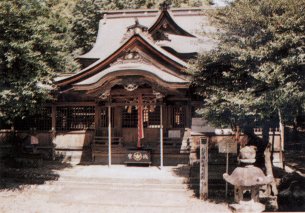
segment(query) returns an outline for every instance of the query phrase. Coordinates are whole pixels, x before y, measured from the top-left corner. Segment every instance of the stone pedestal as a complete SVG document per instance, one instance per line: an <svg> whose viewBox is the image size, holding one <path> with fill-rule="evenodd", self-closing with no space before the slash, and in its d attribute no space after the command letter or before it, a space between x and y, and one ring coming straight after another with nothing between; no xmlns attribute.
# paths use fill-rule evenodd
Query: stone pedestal
<svg viewBox="0 0 305 213"><path fill-rule="evenodd" d="M229 205L233 212L238 213L259 213L264 211L265 210L265 206L263 204L256 202L253 201L255 200L251 200L249 201L241 201L237 204L233 204Z"/></svg>
<svg viewBox="0 0 305 213"><path fill-rule="evenodd" d="M223 174L224 180L235 186L235 196L234 196L236 204L231 204L230 206L233 210L233 212L243 212L248 213L257 212L261 212L265 210L265 205L259 203L259 190L261 186L269 184L273 181L273 176L266 176L261 169L252 165L255 161L255 147L245 147L240 150L241 161L244 165L243 167L239 167L235 168L231 175L226 174L228 173ZM250 191L251 195L251 201L245 201L244 194L245 191Z"/></svg>

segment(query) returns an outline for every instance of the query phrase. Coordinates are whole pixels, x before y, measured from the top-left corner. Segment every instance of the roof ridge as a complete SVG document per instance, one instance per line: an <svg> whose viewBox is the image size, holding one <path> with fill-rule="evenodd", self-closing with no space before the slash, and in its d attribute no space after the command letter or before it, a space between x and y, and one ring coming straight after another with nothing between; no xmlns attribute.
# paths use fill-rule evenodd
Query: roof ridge
<svg viewBox="0 0 305 213"><path fill-rule="evenodd" d="M103 16L102 17L107 14L107 18L118 18L138 16L147 16L147 17L151 16L155 16L159 13L162 12L158 9L134 9L130 10L104 10L99 13ZM212 8L208 6L206 7L199 7L179 8L172 8L167 10L175 15L177 15L181 16L185 15L189 16L190 15L201 15L203 10L212 9Z"/></svg>

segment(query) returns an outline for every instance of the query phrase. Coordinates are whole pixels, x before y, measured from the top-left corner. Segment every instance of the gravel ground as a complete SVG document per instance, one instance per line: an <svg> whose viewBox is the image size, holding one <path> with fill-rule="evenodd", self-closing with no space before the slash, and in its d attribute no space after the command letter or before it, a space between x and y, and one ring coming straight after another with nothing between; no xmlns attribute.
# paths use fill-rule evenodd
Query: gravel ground
<svg viewBox="0 0 305 213"><path fill-rule="evenodd" d="M110 168L106 166L91 165L87 166L74 166L62 168L57 168L52 165L47 165L46 169L34 169L32 173L46 174L47 177L51 176L57 179L46 179L43 184L15 184L16 180L7 175L6 184L7 187L0 191L0 212L29 212L33 213L40 212L100 212L142 212L140 213L159 212L230 212L228 205L223 203L217 204L207 201L201 201L193 196L193 192L189 190L186 184L186 177L182 174L187 174L187 170L179 173L173 172L178 169L174 167L166 167L162 170L156 167L136 167L114 166ZM28 173L26 177L32 177ZM21 170L23 173L27 170Z"/></svg>

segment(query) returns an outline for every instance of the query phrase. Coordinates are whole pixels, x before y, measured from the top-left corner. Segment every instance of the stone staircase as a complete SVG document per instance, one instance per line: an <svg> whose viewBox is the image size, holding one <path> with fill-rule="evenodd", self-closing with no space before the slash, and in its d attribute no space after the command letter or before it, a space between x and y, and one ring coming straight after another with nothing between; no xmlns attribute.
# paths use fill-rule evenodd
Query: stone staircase
<svg viewBox="0 0 305 213"><path fill-rule="evenodd" d="M53 196L48 202L60 204L72 203L76 202L81 205L92 206L101 206L107 212L116 212L115 209L121 209L130 208L140 212L139 210L151 212L185 212L190 198L193 196L193 192L188 189L187 181L185 177L174 176L167 171L160 171L157 167L150 168L115 166L109 169L107 167L97 166L98 168L91 167L90 169L86 169L80 173L77 172L73 174L67 173L61 173L60 177L56 182L50 183L54 186ZM98 171L93 175L89 175L98 169L102 169L102 171Z"/></svg>
<svg viewBox="0 0 305 213"><path fill-rule="evenodd" d="M189 167L185 165L174 167L165 167L161 170L157 167L128 167L120 165L118 166L82 165L63 168L59 170L53 169L52 170L58 179L50 180L40 185L31 185L20 190L0 191L0 211L8 213L25 212L41 212L54 213L61 212L70 213L81 212L124 213L157 213L183 213L190 212L194 213L209 212L230 212L226 204L218 204L202 201L193 196L193 191L189 189L188 181L189 171Z"/></svg>
<svg viewBox="0 0 305 213"><path fill-rule="evenodd" d="M128 167L118 166L114 166L115 168L102 167L103 171L109 172L109 174L103 174L102 171L97 172L92 176L89 174L94 171L90 169L81 174L77 173L73 175L62 173L57 181L52 183L56 190L52 192L54 195L50 201L56 203L64 203L77 202L77 203L89 206L102 206L106 209L111 208L134 208L138 210L141 209L155 209L155 212L159 212L162 208L171 208L173 211L184 212L185 208L189 199L193 195L192 191L188 190L187 181L184 177L173 176L166 171L161 171L157 168ZM79 192L86 191L91 193L81 193ZM122 171L118 171L120 167Z"/></svg>

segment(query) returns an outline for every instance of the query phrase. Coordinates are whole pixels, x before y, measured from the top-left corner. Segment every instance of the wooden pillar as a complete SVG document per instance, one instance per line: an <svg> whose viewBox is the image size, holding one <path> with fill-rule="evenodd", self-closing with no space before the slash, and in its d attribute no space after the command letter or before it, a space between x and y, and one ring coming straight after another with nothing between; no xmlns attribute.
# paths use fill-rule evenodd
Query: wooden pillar
<svg viewBox="0 0 305 213"><path fill-rule="evenodd" d="M160 169L164 168L163 167L163 107L164 106L160 105Z"/></svg>
<svg viewBox="0 0 305 213"><path fill-rule="evenodd" d="M101 106L98 104L96 104L95 107L95 119L94 117L95 125L95 132L100 128L100 124L101 120L100 122L101 116Z"/></svg>
<svg viewBox="0 0 305 213"><path fill-rule="evenodd" d="M192 108L191 101L189 101L187 102L186 111L186 126L187 128L191 128L192 122Z"/></svg>
<svg viewBox="0 0 305 213"><path fill-rule="evenodd" d="M163 124L162 122L163 129L163 132L166 131L167 127L168 127L168 123L167 110L167 106L165 105L163 105L161 106L163 115L162 114L163 120L162 119Z"/></svg>
<svg viewBox="0 0 305 213"><path fill-rule="evenodd" d="M54 105L52 105L52 116L51 114L52 118L52 128L51 128L54 133L56 130L56 106Z"/></svg>
<svg viewBox="0 0 305 213"><path fill-rule="evenodd" d="M51 155L53 160L55 160L55 150L54 146L56 137L56 105L53 105L52 103L51 112L51 142L50 142L53 148L52 149Z"/></svg>
<svg viewBox="0 0 305 213"><path fill-rule="evenodd" d="M111 137L111 105L109 105L108 108L108 119L109 117L108 122L108 165L110 168L111 164L111 140L112 142Z"/></svg>
<svg viewBox="0 0 305 213"><path fill-rule="evenodd" d="M173 109L172 105L168 105L170 106L167 106L167 117L168 123L167 127L170 128L174 127L172 126L173 124L173 116L172 107Z"/></svg>
<svg viewBox="0 0 305 213"><path fill-rule="evenodd" d="M201 138L200 147L200 193L200 199L206 200L208 197L208 138Z"/></svg>
<svg viewBox="0 0 305 213"><path fill-rule="evenodd" d="M114 114L116 115L114 121L114 123L115 121L114 126L117 130L117 133L120 135L116 135L120 137L122 136L122 113L123 107L119 106L120 107L115 108Z"/></svg>

